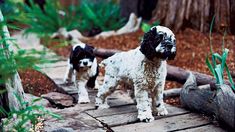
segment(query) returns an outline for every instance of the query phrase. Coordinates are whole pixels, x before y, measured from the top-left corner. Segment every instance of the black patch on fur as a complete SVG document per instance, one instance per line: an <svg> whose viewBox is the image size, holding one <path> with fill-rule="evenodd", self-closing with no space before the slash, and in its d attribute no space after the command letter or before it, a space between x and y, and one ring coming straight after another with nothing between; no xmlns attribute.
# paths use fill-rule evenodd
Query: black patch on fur
<svg viewBox="0 0 235 132"><path fill-rule="evenodd" d="M94 60L95 56L93 52L94 47L87 45L86 44L85 48L83 48L79 46L75 47L74 51L73 48L70 55L70 64L74 65L73 66L73 70L74 69L78 71L79 69L79 64L80 60L84 59L87 58L85 59L90 59L92 61Z"/></svg>
<svg viewBox="0 0 235 132"><path fill-rule="evenodd" d="M98 75L99 71L99 67L97 65L97 70L95 75L89 78L89 79L86 85L88 86L86 87L93 88L95 87L95 81Z"/></svg>
<svg viewBox="0 0 235 132"><path fill-rule="evenodd" d="M158 103L156 107L160 107L161 105L161 103L159 103L159 105Z"/></svg>
<svg viewBox="0 0 235 132"><path fill-rule="evenodd" d="M173 53L172 53L168 56L168 60L174 60L175 56L176 56L176 52Z"/></svg>

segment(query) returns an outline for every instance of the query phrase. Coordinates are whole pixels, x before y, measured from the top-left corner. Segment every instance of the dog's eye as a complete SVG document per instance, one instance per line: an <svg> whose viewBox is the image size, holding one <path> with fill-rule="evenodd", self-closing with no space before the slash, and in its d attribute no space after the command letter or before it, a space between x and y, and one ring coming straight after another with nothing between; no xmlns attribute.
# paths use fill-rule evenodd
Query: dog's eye
<svg viewBox="0 0 235 132"><path fill-rule="evenodd" d="M158 38L161 42L164 38L164 34L159 34L158 37Z"/></svg>

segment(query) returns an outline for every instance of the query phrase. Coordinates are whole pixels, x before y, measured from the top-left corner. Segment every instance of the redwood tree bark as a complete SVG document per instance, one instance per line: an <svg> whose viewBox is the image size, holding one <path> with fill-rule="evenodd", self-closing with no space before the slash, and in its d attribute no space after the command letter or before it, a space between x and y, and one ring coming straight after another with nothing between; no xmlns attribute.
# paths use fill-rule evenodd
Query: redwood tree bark
<svg viewBox="0 0 235 132"><path fill-rule="evenodd" d="M188 27L192 28L197 29L203 32L208 32L209 30L210 24L213 17L215 14L215 23L214 28L216 31L223 32L225 31L225 29L229 32L235 33L234 32L234 26L232 23L235 19L235 11L234 6L235 8L235 2L232 0L159 0L154 11L153 12L153 20L160 20L161 24L169 27L172 29L177 32L181 29L187 28Z"/></svg>

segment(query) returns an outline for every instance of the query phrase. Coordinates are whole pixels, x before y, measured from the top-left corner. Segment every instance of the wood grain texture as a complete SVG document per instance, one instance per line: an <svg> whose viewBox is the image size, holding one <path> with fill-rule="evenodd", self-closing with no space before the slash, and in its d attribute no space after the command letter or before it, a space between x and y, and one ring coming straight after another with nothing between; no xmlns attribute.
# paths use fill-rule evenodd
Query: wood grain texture
<svg viewBox="0 0 235 132"><path fill-rule="evenodd" d="M194 127L205 125L211 123L200 116L195 114L189 113L191 114L187 114L170 117L166 118L161 118L163 119L156 120L150 123L138 123L122 126L113 127L112 129L116 132L132 132L136 131L141 132L159 132L172 131Z"/></svg>
<svg viewBox="0 0 235 132"><path fill-rule="evenodd" d="M115 113L117 114L113 113L112 115L106 116L98 117L98 119L110 125L111 126L123 125L137 122L138 121L137 116L137 110L136 112L132 112L121 114ZM183 109L175 107L168 105L166 105L167 109L169 113L167 116L155 116L155 119L166 118L164 117L174 116L184 114L186 114L190 112ZM118 110L114 110L112 111L116 111Z"/></svg>
<svg viewBox="0 0 235 132"><path fill-rule="evenodd" d="M201 126L199 127L186 129L178 131L179 132L225 132L227 131L223 129L211 124L203 126Z"/></svg>

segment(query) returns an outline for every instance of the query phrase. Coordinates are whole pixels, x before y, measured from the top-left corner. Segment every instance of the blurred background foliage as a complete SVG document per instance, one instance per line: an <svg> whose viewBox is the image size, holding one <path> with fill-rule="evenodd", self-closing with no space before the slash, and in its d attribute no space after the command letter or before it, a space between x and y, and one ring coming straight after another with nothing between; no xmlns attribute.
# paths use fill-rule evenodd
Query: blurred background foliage
<svg viewBox="0 0 235 132"><path fill-rule="evenodd" d="M65 27L68 31L76 29L88 36L91 36L95 33L96 34L102 31L112 30L116 30L124 25L124 19L120 15L120 7L115 0L79 0L75 3L73 3L68 6L62 5L59 0L50 0L44 1L43 5L36 3L32 0L27 0L26 4L21 0L13 1L15 0L5 0L1 2L1 7L2 11L5 16L6 20L11 23L16 23L19 25L23 25L27 27L25 31L26 34L31 33L36 33L40 37L50 35L57 31L60 28ZM12 24L8 24L9 27L12 27Z"/></svg>

